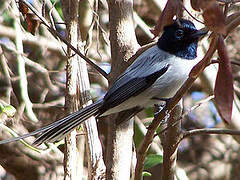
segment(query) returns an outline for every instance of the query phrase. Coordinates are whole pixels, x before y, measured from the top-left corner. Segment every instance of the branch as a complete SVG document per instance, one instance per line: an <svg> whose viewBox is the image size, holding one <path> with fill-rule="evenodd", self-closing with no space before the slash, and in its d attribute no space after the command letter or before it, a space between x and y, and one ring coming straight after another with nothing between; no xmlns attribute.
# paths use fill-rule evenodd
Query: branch
<svg viewBox="0 0 240 180"><path fill-rule="evenodd" d="M197 129L191 130L184 132L180 140L180 141L184 139L185 138L192 137L190 136L200 135L215 134L220 134L235 135L240 135L240 131L238 130L225 129L219 128L205 128L203 129Z"/></svg>
<svg viewBox="0 0 240 180"><path fill-rule="evenodd" d="M109 16L110 40L111 47L111 51L112 63L110 77L110 83L114 82L115 79L127 68L129 59L136 51L139 47L136 38L134 26L133 15L133 0L108 0ZM106 179L130 179L130 174L132 157L133 135L133 119L123 121L124 117L129 117L127 113L131 111L127 111L111 116L108 122L107 157L106 156L107 166L107 170ZM118 121L122 121L121 125ZM124 151L124 155L122 154Z"/></svg>
<svg viewBox="0 0 240 180"><path fill-rule="evenodd" d="M72 50L88 63L97 71L107 79L108 79L108 74L102 69L91 60L85 56L76 48L63 37L62 36L62 35L51 27L44 17L42 17L40 13L28 2L26 0L22 0L29 9L40 19L41 23L45 25L52 34L57 37L64 43Z"/></svg>
<svg viewBox="0 0 240 180"><path fill-rule="evenodd" d="M64 103L65 97L61 97L57 99L55 99L55 100L43 103L33 103L33 108L34 108L38 109L36 108L46 109L50 107L54 107L60 104L61 105L65 104Z"/></svg>
<svg viewBox="0 0 240 180"><path fill-rule="evenodd" d="M64 24L60 24L64 21L63 20L57 11L55 7L56 1L55 1L53 5L51 1L52 0L46 0L45 2L47 7L48 7L49 10L50 8L50 12L49 17L51 17L51 15L52 14L55 19L56 23L58 23L58 27L63 28L61 29L65 29L66 26Z"/></svg>
<svg viewBox="0 0 240 180"><path fill-rule="evenodd" d="M155 36L151 33L150 28L141 18L142 17L138 17L140 16L134 11L133 16L134 14L134 19L137 24L140 28L140 30L141 28L143 32L151 39L155 38L153 37Z"/></svg>
<svg viewBox="0 0 240 180"><path fill-rule="evenodd" d="M236 14L238 15L232 19L231 20L227 25L226 30L227 28L227 34L223 37L226 38L229 33L233 31L236 27L240 25L240 14ZM230 16L229 18L231 18ZM228 22L228 19L227 20Z"/></svg>
<svg viewBox="0 0 240 180"><path fill-rule="evenodd" d="M89 100L90 83L88 75L87 66L86 62L82 60L79 56L71 56L72 52L68 46L68 56L70 57L67 64L67 88L68 92L66 95L66 106L72 113L78 109L91 104L93 102ZM102 148L98 133L96 121L94 117L90 117L84 124L84 129L86 133L86 142L87 148L86 148L88 160L88 179L101 179L104 177L106 168L104 164L102 152ZM70 0L60 0L63 12L64 17L67 24L66 28L69 40L74 46L79 47L83 53L83 48L81 45L81 38L80 31L83 29L79 29L81 26L78 19L80 11L78 10L79 5L79 1L75 0L74 1ZM83 169L83 165L84 164L80 165L79 159L84 159L84 151L81 155L79 152L84 148L78 145L76 149L76 144L74 143L67 146L68 151L73 153L73 155L77 155L75 160L72 159L73 163L68 158L68 165L65 170L71 170L73 176L76 172L75 178L69 178L72 179L82 179ZM76 136L71 139L72 142L76 142ZM76 150L81 147L81 150ZM72 164L77 163L73 166ZM66 153L66 158L68 155ZM68 173L67 171L64 173Z"/></svg>
<svg viewBox="0 0 240 180"><path fill-rule="evenodd" d="M182 105L181 107L180 102L171 112L171 114L167 121L168 126L172 125L170 124L176 124L173 126L171 126L169 130L165 133L161 135L161 140L163 148L163 168L161 178L161 180L173 180L175 176L176 166L177 152L178 146L180 141L179 140L181 136L181 121L179 121L179 119L181 115L182 109Z"/></svg>
<svg viewBox="0 0 240 180"><path fill-rule="evenodd" d="M43 78L45 84L47 88L53 91L57 91L59 88L52 83L50 78L48 70L41 65L39 63L35 62L27 57L24 53L17 50L18 49L11 48L5 44L0 42L0 46L1 46L5 48L13 53L18 57L19 56L21 56L21 60L24 61L25 65L27 65L31 67L33 71L37 72L35 73L40 73L40 74ZM13 59L16 60L18 59Z"/></svg>
<svg viewBox="0 0 240 180"><path fill-rule="evenodd" d="M43 37L42 36L36 37L27 32L21 32L22 42L23 40L24 44L27 44L31 46L38 46L43 47L51 51L54 51L62 54L61 51L61 47L60 49L56 41L53 41ZM7 37L13 40L14 39L16 38L16 31L12 28L5 26L1 24L0 25L0 36L5 37Z"/></svg>
<svg viewBox="0 0 240 180"><path fill-rule="evenodd" d="M34 122L38 122L38 120L32 109L32 103L29 97L28 92L28 84L25 66L25 62L22 56L17 54L18 72L20 78L19 82L21 98L22 100L25 104L25 108L27 116ZM16 40L15 38L16 44L16 49L21 53L23 53L23 45L22 38L21 33L22 35L20 24L20 15L17 9L16 3L14 1L13 6L13 10L14 10L16 14L16 19L15 17L14 23L16 34Z"/></svg>
<svg viewBox="0 0 240 180"><path fill-rule="evenodd" d="M230 64L231 63L233 65L235 65L240 66L240 62L235 60L231 60Z"/></svg>
<svg viewBox="0 0 240 180"><path fill-rule="evenodd" d="M1 60L0 64L2 68L2 72L4 76L4 78L7 84L7 87L5 91L5 99L6 103L10 104L11 98L11 94L13 90L12 91L11 78L9 71L9 67L8 66L6 57L5 57L2 49L0 46L0 62Z"/></svg>

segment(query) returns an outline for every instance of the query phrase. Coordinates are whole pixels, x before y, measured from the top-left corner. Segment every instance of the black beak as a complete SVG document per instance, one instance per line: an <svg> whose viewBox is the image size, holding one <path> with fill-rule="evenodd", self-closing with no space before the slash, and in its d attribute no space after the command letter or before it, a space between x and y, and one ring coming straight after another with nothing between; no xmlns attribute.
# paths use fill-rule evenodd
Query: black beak
<svg viewBox="0 0 240 180"><path fill-rule="evenodd" d="M201 29L194 32L195 33L190 34L188 38L191 39L199 39L205 36L208 32L209 31L205 29Z"/></svg>

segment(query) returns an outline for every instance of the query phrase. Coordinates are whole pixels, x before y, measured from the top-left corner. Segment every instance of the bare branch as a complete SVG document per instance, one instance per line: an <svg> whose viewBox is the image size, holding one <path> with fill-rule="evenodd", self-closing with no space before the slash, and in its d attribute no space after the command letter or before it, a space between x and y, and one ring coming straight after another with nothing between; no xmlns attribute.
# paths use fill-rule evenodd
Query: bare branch
<svg viewBox="0 0 240 180"><path fill-rule="evenodd" d="M233 65L235 65L240 66L240 62L239 61L231 60L230 64L231 63Z"/></svg>
<svg viewBox="0 0 240 180"><path fill-rule="evenodd" d="M78 56L73 56L68 60L67 69L67 78L68 80L67 85L68 89L68 93L66 97L66 107L72 112L78 109L91 104L92 103L89 99L90 84L87 69L87 65L85 61ZM102 179L105 175L105 171L106 169L103 161L102 148L99 138L98 133L96 121L94 117L91 117L85 122L83 127L86 133L86 150L88 158L88 179ZM78 18L80 12L78 8L79 6L79 0L70 1L62 0L61 3L62 8L64 17L67 24L66 28L69 40L73 45L77 47L83 52L83 48L81 45L81 37L80 33L81 29L78 28L82 26L80 26ZM84 170L79 168L84 167L78 162L78 157L72 162L68 158L68 167L66 166L72 173L76 173L74 179L82 179L82 173L79 172ZM73 152L73 156L75 154L74 150L76 151L76 144L70 144L66 147ZM78 155L80 160L84 158L84 154L79 154L80 150L76 152L77 157ZM73 53L68 46L68 56L70 57ZM72 142L75 142L75 137L73 137ZM78 146L78 148L84 148ZM66 170L65 173L69 173ZM68 156L68 154L65 155Z"/></svg>
<svg viewBox="0 0 240 180"><path fill-rule="evenodd" d="M7 81L7 86L8 86L5 92L5 95L6 103L10 104L11 92L12 92L11 77L9 72L9 68L7 62L7 61L3 53L2 48L0 48L0 62L1 60L0 65L1 65L3 70L3 74L5 75L6 83Z"/></svg>
<svg viewBox="0 0 240 180"><path fill-rule="evenodd" d="M55 51L59 53L61 53L61 49L59 47L58 43L55 41L50 40L45 38L41 36L40 37L36 37L27 32L21 32L22 40L24 44L27 44L33 46L38 46L43 47L51 51ZM13 40L16 36L16 31L9 27L5 26L1 24L0 25L0 36L7 37ZM1 44L3 44L2 42Z"/></svg>
<svg viewBox="0 0 240 180"><path fill-rule="evenodd" d="M142 17L138 17L140 16L134 11L133 16L134 14L134 19L137 24L148 37L152 39L154 38L154 35L151 33L150 28L141 18Z"/></svg>
<svg viewBox="0 0 240 180"><path fill-rule="evenodd" d="M53 91L57 91L58 89L58 87L54 85L51 81L51 79L50 79L48 70L41 65L39 63L35 62L27 57L24 53L19 51L16 49L11 49L5 44L0 42L0 45L4 47L8 48L8 50L16 54L17 58L19 56L21 56L21 58L25 63L27 65L31 67L32 69L33 67L33 72L35 69L36 73L40 73L42 76L44 80L45 84L49 89ZM18 59L13 59L16 60Z"/></svg>
<svg viewBox="0 0 240 180"><path fill-rule="evenodd" d="M238 130L225 129L219 128L205 128L203 129L196 129L187 131L186 130L183 134L180 141L184 139L185 138L186 138L197 135L201 135L216 134L220 134L235 135L240 135L240 131Z"/></svg>
<svg viewBox="0 0 240 180"><path fill-rule="evenodd" d="M176 168L177 151L178 147L180 141L179 140L181 136L181 121L177 120L180 118L182 110L182 107L179 102L179 104L175 106L171 112L170 116L168 119L167 124L175 124L174 126L170 126L172 127L165 133L161 135L161 139L163 148L163 168L161 178L161 180L174 180Z"/></svg>
<svg viewBox="0 0 240 180"><path fill-rule="evenodd" d="M60 97L60 98L49 102L43 103L33 103L33 108L47 108L57 106L55 105L63 104L65 99L64 97Z"/></svg>
<svg viewBox="0 0 240 180"><path fill-rule="evenodd" d="M28 95L28 85L25 67L25 61L24 61L22 56L21 55L17 55L18 65L18 71L20 78L19 84L21 92L21 96L22 100L25 104L25 108L27 116L32 120L32 121L37 122L38 120L32 109L32 103ZM20 15L17 9L16 3L14 1L13 5L13 9L15 12L17 17L16 18L14 22L15 29L16 33L16 49L21 53L23 53L23 46L21 33L20 20Z"/></svg>

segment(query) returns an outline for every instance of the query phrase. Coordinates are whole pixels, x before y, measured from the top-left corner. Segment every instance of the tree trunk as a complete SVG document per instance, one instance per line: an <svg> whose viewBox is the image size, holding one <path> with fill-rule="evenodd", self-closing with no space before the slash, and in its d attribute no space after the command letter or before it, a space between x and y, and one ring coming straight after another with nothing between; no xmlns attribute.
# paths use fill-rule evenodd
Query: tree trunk
<svg viewBox="0 0 240 180"><path fill-rule="evenodd" d="M111 56L112 62L110 77L110 85L127 67L126 61L135 53L139 46L137 42L134 29L133 14L133 0L109 0L108 3L109 10L110 30ZM107 156L107 179L130 179L130 174L132 154L132 149L133 140L132 142L133 130L133 120L126 121L117 126L116 119L121 119L121 117L111 116L109 119L108 133Z"/></svg>

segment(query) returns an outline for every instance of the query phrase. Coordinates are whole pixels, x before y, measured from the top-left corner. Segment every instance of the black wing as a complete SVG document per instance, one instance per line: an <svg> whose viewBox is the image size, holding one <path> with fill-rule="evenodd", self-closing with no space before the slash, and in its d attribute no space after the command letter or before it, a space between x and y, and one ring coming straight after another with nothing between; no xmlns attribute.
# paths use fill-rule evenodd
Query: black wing
<svg viewBox="0 0 240 180"><path fill-rule="evenodd" d="M104 102L101 108L100 109L100 113L103 113L109 109L119 105L120 104L128 99L133 96L136 96L148 88L161 76L166 72L169 66L170 65L166 65L162 68L154 71L150 73L146 73L146 75L131 77L131 73L124 74L117 79L116 81L104 97Z"/></svg>

